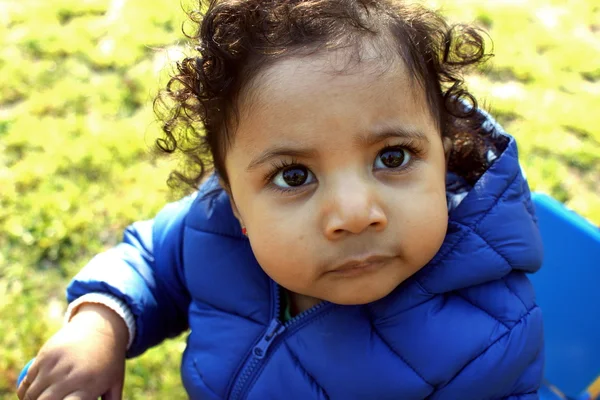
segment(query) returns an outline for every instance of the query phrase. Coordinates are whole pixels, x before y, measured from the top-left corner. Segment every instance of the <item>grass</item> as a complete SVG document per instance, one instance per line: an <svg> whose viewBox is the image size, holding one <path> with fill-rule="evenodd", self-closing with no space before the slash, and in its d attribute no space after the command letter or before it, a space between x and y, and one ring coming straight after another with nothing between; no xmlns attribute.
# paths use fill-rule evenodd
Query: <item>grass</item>
<svg viewBox="0 0 600 400"><path fill-rule="evenodd" d="M167 0L52 0L0 0L0 316L0 399L14 398L14 382L21 368L61 324L66 283L92 255L117 243L124 227L134 220L152 217L170 197L165 182L172 163L153 159L147 153L158 131L150 105L154 94L166 80L168 62L177 58L184 45L180 27L185 17L178 2ZM600 199L595 193L600 185L600 115L592 109L600 95L600 6L594 1L505 1L430 1L454 21L473 21L488 28L494 43L495 56L489 66L469 76L469 86L519 141L522 163L533 189L550 193L595 223L600 225ZM180 336L128 363L125 399L185 399L179 376L179 361L185 339Z"/></svg>

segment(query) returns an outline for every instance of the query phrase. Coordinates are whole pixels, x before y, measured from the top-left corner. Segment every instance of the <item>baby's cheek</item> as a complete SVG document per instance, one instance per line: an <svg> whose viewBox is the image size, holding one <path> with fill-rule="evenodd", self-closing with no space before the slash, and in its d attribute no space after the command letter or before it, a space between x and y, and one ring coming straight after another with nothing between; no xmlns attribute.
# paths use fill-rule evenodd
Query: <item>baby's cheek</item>
<svg viewBox="0 0 600 400"><path fill-rule="evenodd" d="M416 265L420 268L429 262L439 250L444 240L447 230L448 218L445 194L443 198L439 196L431 197L418 203L408 211L408 216L409 220L404 224L402 237L404 238L404 248L412 265Z"/></svg>
<svg viewBox="0 0 600 400"><path fill-rule="evenodd" d="M306 281L310 280L310 276L311 271L309 266L315 264L309 259L312 252L308 249L306 237L302 235L287 235L283 232L271 231L273 232L255 232L249 235L253 251L257 260L266 274L279 284L291 290L296 285L302 286Z"/></svg>

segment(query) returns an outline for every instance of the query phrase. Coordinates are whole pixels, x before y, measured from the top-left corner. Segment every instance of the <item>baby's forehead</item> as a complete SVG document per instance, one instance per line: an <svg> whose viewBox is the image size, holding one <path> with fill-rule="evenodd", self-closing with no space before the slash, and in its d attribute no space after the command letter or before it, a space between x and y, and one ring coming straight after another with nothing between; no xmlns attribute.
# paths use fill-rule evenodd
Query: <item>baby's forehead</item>
<svg viewBox="0 0 600 400"><path fill-rule="evenodd" d="M309 132L322 134L342 131L367 132L382 124L387 125L428 126L432 125L424 89L415 83L408 74L408 70L401 62L384 69L380 67L374 72L365 62L365 69L358 68L351 72L336 73L330 62L337 62L333 53L313 55L309 57L296 57L279 60L254 80L252 88L241 101L238 124L235 136L260 133L261 138L271 137L275 141L298 133L302 136Z"/></svg>
<svg viewBox="0 0 600 400"><path fill-rule="evenodd" d="M399 55L393 56L383 56L382 52L372 46L360 50L365 55L358 55L359 50L353 48L344 48L333 50L324 50L309 54L302 54L282 58L270 63L255 74L240 91L239 104L242 111L251 112L254 107L260 107L272 102L286 100L291 96L302 94L308 96L312 94L316 96L319 91L334 88L339 89L340 93L346 90L364 90L383 80L394 81L403 86L409 86L416 96L425 91L410 74L408 68ZM319 90L315 92L315 84Z"/></svg>

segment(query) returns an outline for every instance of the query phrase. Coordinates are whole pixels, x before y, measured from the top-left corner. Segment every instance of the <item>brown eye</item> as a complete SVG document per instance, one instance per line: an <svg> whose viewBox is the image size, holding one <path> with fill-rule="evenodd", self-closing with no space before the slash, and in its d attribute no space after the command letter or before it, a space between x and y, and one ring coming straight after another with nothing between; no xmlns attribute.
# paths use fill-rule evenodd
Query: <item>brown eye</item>
<svg viewBox="0 0 600 400"><path fill-rule="evenodd" d="M281 171L274 176L273 180L273 184L279 187L284 188L297 187L314 181L314 177L312 173L305 167L301 165L293 165L281 170Z"/></svg>
<svg viewBox="0 0 600 400"><path fill-rule="evenodd" d="M290 186L299 186L305 183L308 176L308 172L306 168L302 167L293 167L283 171L282 176L283 180Z"/></svg>
<svg viewBox="0 0 600 400"><path fill-rule="evenodd" d="M406 150L400 147L394 147L382 150L377 157L375 164L376 168L384 169L391 168L398 168L406 164L410 160L410 156Z"/></svg>

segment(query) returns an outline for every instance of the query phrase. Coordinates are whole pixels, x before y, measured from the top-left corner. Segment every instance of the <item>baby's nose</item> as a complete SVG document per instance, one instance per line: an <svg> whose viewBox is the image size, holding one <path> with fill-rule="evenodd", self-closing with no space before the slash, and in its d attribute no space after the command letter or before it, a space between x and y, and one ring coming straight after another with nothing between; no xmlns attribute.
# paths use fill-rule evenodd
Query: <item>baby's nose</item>
<svg viewBox="0 0 600 400"><path fill-rule="evenodd" d="M384 229L387 225L387 217L383 209L377 200L377 196L372 187L366 184L347 184L330 194L328 210L324 216L324 234L329 240L334 240L348 234L359 234L367 230L372 229L379 231Z"/></svg>

